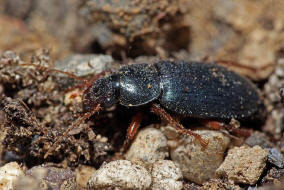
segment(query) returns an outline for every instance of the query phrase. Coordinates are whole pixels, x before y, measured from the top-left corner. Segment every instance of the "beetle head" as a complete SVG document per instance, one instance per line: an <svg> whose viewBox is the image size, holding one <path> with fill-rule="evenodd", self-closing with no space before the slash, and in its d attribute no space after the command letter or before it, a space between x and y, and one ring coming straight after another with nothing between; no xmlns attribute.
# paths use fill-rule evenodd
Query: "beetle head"
<svg viewBox="0 0 284 190"><path fill-rule="evenodd" d="M105 108L109 108L116 104L118 100L119 92L119 83L118 78L115 74L104 78L101 78L96 81L91 85L84 91L83 100L83 107L84 111L90 111L95 108L98 104Z"/></svg>

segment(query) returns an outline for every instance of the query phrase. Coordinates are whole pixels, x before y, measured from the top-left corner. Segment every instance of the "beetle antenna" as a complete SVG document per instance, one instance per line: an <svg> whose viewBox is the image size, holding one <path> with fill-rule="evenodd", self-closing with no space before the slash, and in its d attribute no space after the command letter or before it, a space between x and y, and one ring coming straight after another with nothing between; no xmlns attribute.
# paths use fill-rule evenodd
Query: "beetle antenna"
<svg viewBox="0 0 284 190"><path fill-rule="evenodd" d="M63 71L59 70L46 67L45 66L37 65L30 63L22 63L24 64L20 64L20 66L32 66L44 71L56 72L59 73L69 76L71 78L73 78L77 80L83 81L85 83L88 81L80 77L75 75L68 72Z"/></svg>
<svg viewBox="0 0 284 190"><path fill-rule="evenodd" d="M57 145L61 142L63 138L67 136L69 132L73 130L73 129L77 127L83 122L89 118L94 114L100 110L101 108L100 104L99 104L94 108L96 109L94 109L90 112L85 113L84 115L80 117L60 136L55 139L55 142L47 152L45 153L44 158L45 159L56 149Z"/></svg>

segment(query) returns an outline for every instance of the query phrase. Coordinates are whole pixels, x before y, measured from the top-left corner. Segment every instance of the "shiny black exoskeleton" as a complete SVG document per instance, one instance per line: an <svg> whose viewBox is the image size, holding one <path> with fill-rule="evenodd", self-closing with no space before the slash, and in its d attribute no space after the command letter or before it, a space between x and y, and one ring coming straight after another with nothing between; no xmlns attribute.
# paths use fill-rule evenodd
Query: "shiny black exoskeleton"
<svg viewBox="0 0 284 190"><path fill-rule="evenodd" d="M120 69L108 77L102 78L93 83L84 93L83 105L86 110L92 109L95 105L99 104L103 107L110 107L117 103L128 107L144 105L153 102L157 102L167 110L185 116L207 119L229 119L234 118L240 120L251 118L263 108L263 103L255 86L250 82L236 73L216 64L197 62L180 62L160 61L153 64L137 64L125 66Z"/></svg>

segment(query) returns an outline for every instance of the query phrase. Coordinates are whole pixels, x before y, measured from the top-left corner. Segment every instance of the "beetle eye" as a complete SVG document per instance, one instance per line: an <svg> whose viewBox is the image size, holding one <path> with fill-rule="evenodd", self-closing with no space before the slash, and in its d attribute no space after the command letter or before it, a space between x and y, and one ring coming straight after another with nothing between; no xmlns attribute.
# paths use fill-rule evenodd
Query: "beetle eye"
<svg viewBox="0 0 284 190"><path fill-rule="evenodd" d="M104 103L104 107L109 108L113 106L114 104L113 98L112 100L109 96L108 98L105 99Z"/></svg>

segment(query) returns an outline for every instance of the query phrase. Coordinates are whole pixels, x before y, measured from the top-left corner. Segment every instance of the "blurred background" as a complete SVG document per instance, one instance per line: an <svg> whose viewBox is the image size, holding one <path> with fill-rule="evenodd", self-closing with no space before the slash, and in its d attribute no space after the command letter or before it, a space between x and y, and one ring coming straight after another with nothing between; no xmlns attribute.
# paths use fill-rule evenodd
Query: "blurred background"
<svg viewBox="0 0 284 190"><path fill-rule="evenodd" d="M273 69L277 58L283 54L284 26L284 16L283 12L284 2L280 0L252 0L248 1L206 0L201 2L197 0L110 0L106 1L96 0L60 0L0 0L0 52L7 50L12 50L22 55L27 56L40 48L48 48L51 52L51 57L58 59L66 57L75 52L80 53L100 53L112 55L116 60L122 60L126 58L135 58L139 56L156 56L160 58L172 57L180 59L193 60L219 60L232 61L242 65L242 72L257 81L266 79Z"/></svg>

